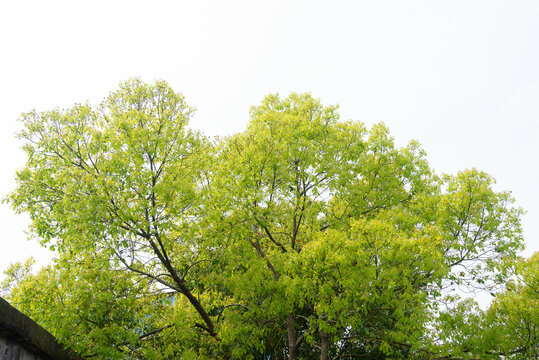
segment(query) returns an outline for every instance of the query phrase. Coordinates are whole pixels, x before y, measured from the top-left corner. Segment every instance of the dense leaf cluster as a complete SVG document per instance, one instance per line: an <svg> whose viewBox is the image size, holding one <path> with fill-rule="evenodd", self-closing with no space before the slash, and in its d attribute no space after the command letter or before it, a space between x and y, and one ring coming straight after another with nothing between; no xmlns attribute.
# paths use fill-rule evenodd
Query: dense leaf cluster
<svg viewBox="0 0 539 360"><path fill-rule="evenodd" d="M110 359L402 359L461 358L483 356L537 354L536 339L520 340L522 317L527 317L537 332L537 261L527 263L523 282L514 285L513 291L499 295L490 311L480 314L464 301L456 312L447 312L443 304L448 291L455 288L494 290L506 281L522 242L519 209L513 207L510 194L493 190L494 179L476 169L439 177L431 170L419 145L415 142L398 149L383 124L368 129L357 121L340 121L336 106L325 106L309 95L292 94L284 100L273 94L251 109L249 125L244 132L213 141L187 127L192 110L165 82L147 84L135 79L122 84L119 90L109 95L98 108L79 104L70 109L22 114L27 166L17 174L18 187L8 199L17 211L30 213L33 233L42 243L59 251L56 261L33 276L21 265L13 267L8 299L83 356ZM481 341L467 336L481 333L486 330L493 340ZM499 330L510 326L512 332Z"/></svg>

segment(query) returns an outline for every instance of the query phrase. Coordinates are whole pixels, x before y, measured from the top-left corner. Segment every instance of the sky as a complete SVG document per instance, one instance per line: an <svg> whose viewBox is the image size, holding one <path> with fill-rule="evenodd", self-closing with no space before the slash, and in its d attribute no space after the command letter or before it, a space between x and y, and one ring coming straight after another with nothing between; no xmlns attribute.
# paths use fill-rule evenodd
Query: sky
<svg viewBox="0 0 539 360"><path fill-rule="evenodd" d="M525 257L539 250L539 7L538 1L414 1L279 1L119 1L19 1L0 1L0 149L3 159L0 175L0 197L4 197L15 188L14 173L25 165L25 156L14 134L21 128L17 120L21 113L35 109L39 111L68 107L81 102L98 103L121 82L133 76L149 82L162 78L184 95L188 104L197 109L190 126L211 136L232 134L246 128L249 108L271 93L309 92L327 105L338 104L342 120L359 120L370 126L379 122L386 123L399 146L415 138L422 144L431 165L438 173L452 173L474 167L487 172L497 180L496 190L511 190L517 205L527 210L523 223L526 244ZM34 256L42 266L50 260L52 254L27 237L28 215L14 213L8 205L0 203L0 273L11 263Z"/></svg>

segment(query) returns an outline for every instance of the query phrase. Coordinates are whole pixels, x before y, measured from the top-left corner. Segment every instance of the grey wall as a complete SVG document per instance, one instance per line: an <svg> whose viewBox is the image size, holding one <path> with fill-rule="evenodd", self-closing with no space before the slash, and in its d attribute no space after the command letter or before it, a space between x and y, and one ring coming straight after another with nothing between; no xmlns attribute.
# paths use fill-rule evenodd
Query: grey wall
<svg viewBox="0 0 539 360"><path fill-rule="evenodd" d="M5 338L0 337L0 360L44 360L48 359L35 354L16 342L11 341Z"/></svg>
<svg viewBox="0 0 539 360"><path fill-rule="evenodd" d="M65 351L53 336L28 317L21 313L0 297L0 360L80 360L80 357L69 351Z"/></svg>

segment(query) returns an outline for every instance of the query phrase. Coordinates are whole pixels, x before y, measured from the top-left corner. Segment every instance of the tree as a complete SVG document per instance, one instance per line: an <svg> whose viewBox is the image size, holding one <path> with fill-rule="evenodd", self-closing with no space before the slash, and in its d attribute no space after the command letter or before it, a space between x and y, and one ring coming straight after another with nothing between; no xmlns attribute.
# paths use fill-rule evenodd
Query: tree
<svg viewBox="0 0 539 360"><path fill-rule="evenodd" d="M467 300L462 302L440 314L437 325L437 336L443 341L442 352L446 354L447 359L463 358L468 359L478 357L486 359L499 359L501 355L506 359L539 359L539 343L538 339L539 331L539 253L535 253L531 258L518 260L514 267L516 278L508 283L505 290L495 295L495 299L488 309L482 311L474 300Z"/></svg>
<svg viewBox="0 0 539 360"><path fill-rule="evenodd" d="M193 324L212 337L216 337L215 326L197 292L196 283L189 278L187 272L197 262L199 245L189 226L195 220L200 201L198 194L202 185L204 164L207 154L205 140L201 135L186 128L192 109L185 104L183 97L175 93L162 81L149 86L135 79L122 84L118 92L112 93L96 110L87 105L77 105L66 111L33 112L22 115L21 119L27 129L18 136L26 142L24 148L28 156L27 166L17 174L18 188L9 198L18 211L28 211L32 219L32 231L41 241L69 257L84 254L99 254L115 268L128 270L152 281L156 292L167 289L185 297L200 316Z"/></svg>
<svg viewBox="0 0 539 360"><path fill-rule="evenodd" d="M4 274L6 277L0 285L0 295L7 296L16 288L22 283L26 280L31 273L32 267L35 263L35 258L29 258L23 263L17 263L11 264L4 270Z"/></svg>
<svg viewBox="0 0 539 360"><path fill-rule="evenodd" d="M109 262L98 256L87 254L84 258L64 257L56 260L56 264L44 267L35 275L28 273L8 295L8 299L21 311L49 330L68 347L85 357L99 356L100 358L123 359L125 353L136 349L135 353L148 356L151 352L142 341L146 335L166 326L164 312L170 300L166 294L156 294L151 290L146 282L135 282L130 273L115 271ZM8 276L7 280L13 279Z"/></svg>
<svg viewBox="0 0 539 360"><path fill-rule="evenodd" d="M250 256L250 266L246 270L228 269L237 279L232 283L249 284L256 278L259 289L270 288L270 293L253 291L251 286L231 291L237 294L244 292L241 301L249 306L259 323L268 318L287 325L288 358L294 359L318 346L322 358L365 356L369 353L393 353L398 357L411 352L422 342L421 334L426 333L428 296L436 297L446 282L470 286L486 284L500 259L514 256L521 245L519 210L510 208L511 198L507 193L497 193L492 190L493 179L476 169L440 179L432 173L419 146L414 142L402 149L396 149L384 125L378 125L368 132L357 122L338 122L337 108L324 106L310 96L294 94L283 100L271 95L251 111L251 121L246 131L228 139L219 148L219 167L214 182L216 214L226 214L211 221L222 225L213 237L225 236L219 246L232 251L230 263L235 265Z"/></svg>
<svg viewBox="0 0 539 360"><path fill-rule="evenodd" d="M61 299L72 299L81 306L91 298L122 320L122 330L110 336L99 333L70 340L90 354L91 344L102 343L101 356L160 357L294 359L412 358L422 356L438 300L447 286L490 287L505 281L501 264L515 257L521 247L520 210L512 207L510 194L493 191L493 179L476 169L439 177L431 170L419 145L414 142L403 148L396 148L386 127L377 124L369 131L359 122L340 122L336 107L326 107L309 95L292 94L284 100L272 94L251 110L251 121L245 132L212 142L185 126L192 111L163 81L150 85L131 79L108 97L97 110L82 104L68 110L23 114L28 165L17 174L18 187L9 199L17 210L30 212L35 236L59 251L58 263L37 275L39 283L32 277L22 281L12 296L22 309L31 292L27 282L37 286L63 274L70 288L58 292ZM98 282L100 272L108 282L91 290L131 299L118 308L96 295L71 290L91 278ZM44 313L41 321L70 341L58 322L58 315ZM144 314L127 321L122 313ZM152 347L140 340L154 338ZM69 278L73 266L79 275ZM121 287L108 287L109 281Z"/></svg>

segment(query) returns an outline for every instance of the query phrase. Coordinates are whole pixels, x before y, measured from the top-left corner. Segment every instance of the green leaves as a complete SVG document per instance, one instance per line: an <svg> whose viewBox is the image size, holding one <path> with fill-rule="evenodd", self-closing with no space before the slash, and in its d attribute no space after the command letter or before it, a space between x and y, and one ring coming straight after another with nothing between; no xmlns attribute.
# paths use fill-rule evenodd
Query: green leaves
<svg viewBox="0 0 539 360"><path fill-rule="evenodd" d="M492 272L503 271L503 263L510 259L515 259L517 251L522 249L522 231L519 220L522 213L521 209L510 207L513 201L508 193L496 193L492 188L494 180L486 174L475 170L469 170L453 176L444 176L444 182L447 192L440 200L438 221L444 234L446 245L445 257L449 265L455 269L452 279L458 283L471 287L486 287L496 285L490 281L495 279ZM464 272L465 276L455 273ZM503 277L499 277L498 281L503 281Z"/></svg>
<svg viewBox="0 0 539 360"><path fill-rule="evenodd" d="M340 122L336 106L325 106L309 94L271 95L250 110L250 123L244 132L213 142L186 127L193 110L164 81L148 85L135 78L124 83L96 108L86 104L67 109L21 115L26 128L21 134L28 157L27 166L17 174L17 188L8 199L17 211L30 212L33 232L46 245L59 249L57 263L32 276L21 266L11 269L10 298L22 310L35 316L68 345L89 356L94 352L104 358L266 358L277 359L320 358L411 358L423 354L440 297L451 284L490 289L506 279L522 242L520 222L521 209L513 209L510 194L493 191L493 178L474 169L439 178L430 168L421 147L415 142L398 149L383 123L368 129L357 121ZM460 320L441 314L439 328L449 330L448 322L458 323L463 333L478 327L484 314L470 315L471 306L463 302ZM62 314L67 314L75 321L63 323Z"/></svg>
<svg viewBox="0 0 539 360"><path fill-rule="evenodd" d="M76 351L83 356L97 354L103 357L122 358L120 344L129 344L147 329L151 329L161 322L158 316L159 310L156 305L141 296L149 291L147 284L136 284L130 274L116 271L99 256L88 256L84 259L58 258L54 264L44 268L34 275L30 274L9 293L7 299L19 309L50 331L67 346ZM152 316L145 318L144 313L148 313L147 307L152 308Z"/></svg>
<svg viewBox="0 0 539 360"><path fill-rule="evenodd" d="M534 284L537 280L538 265L537 253L528 259L519 261L515 266L520 279L517 283L513 282L509 283L504 291L496 294L494 300L488 309L484 310L479 309L476 303L470 300L464 301L445 312L441 313L436 325L437 335L443 343L439 350L453 356L478 356L488 359L497 359L501 356L508 359L534 358L539 356L539 348L537 344L537 334L539 314L539 297Z"/></svg>

